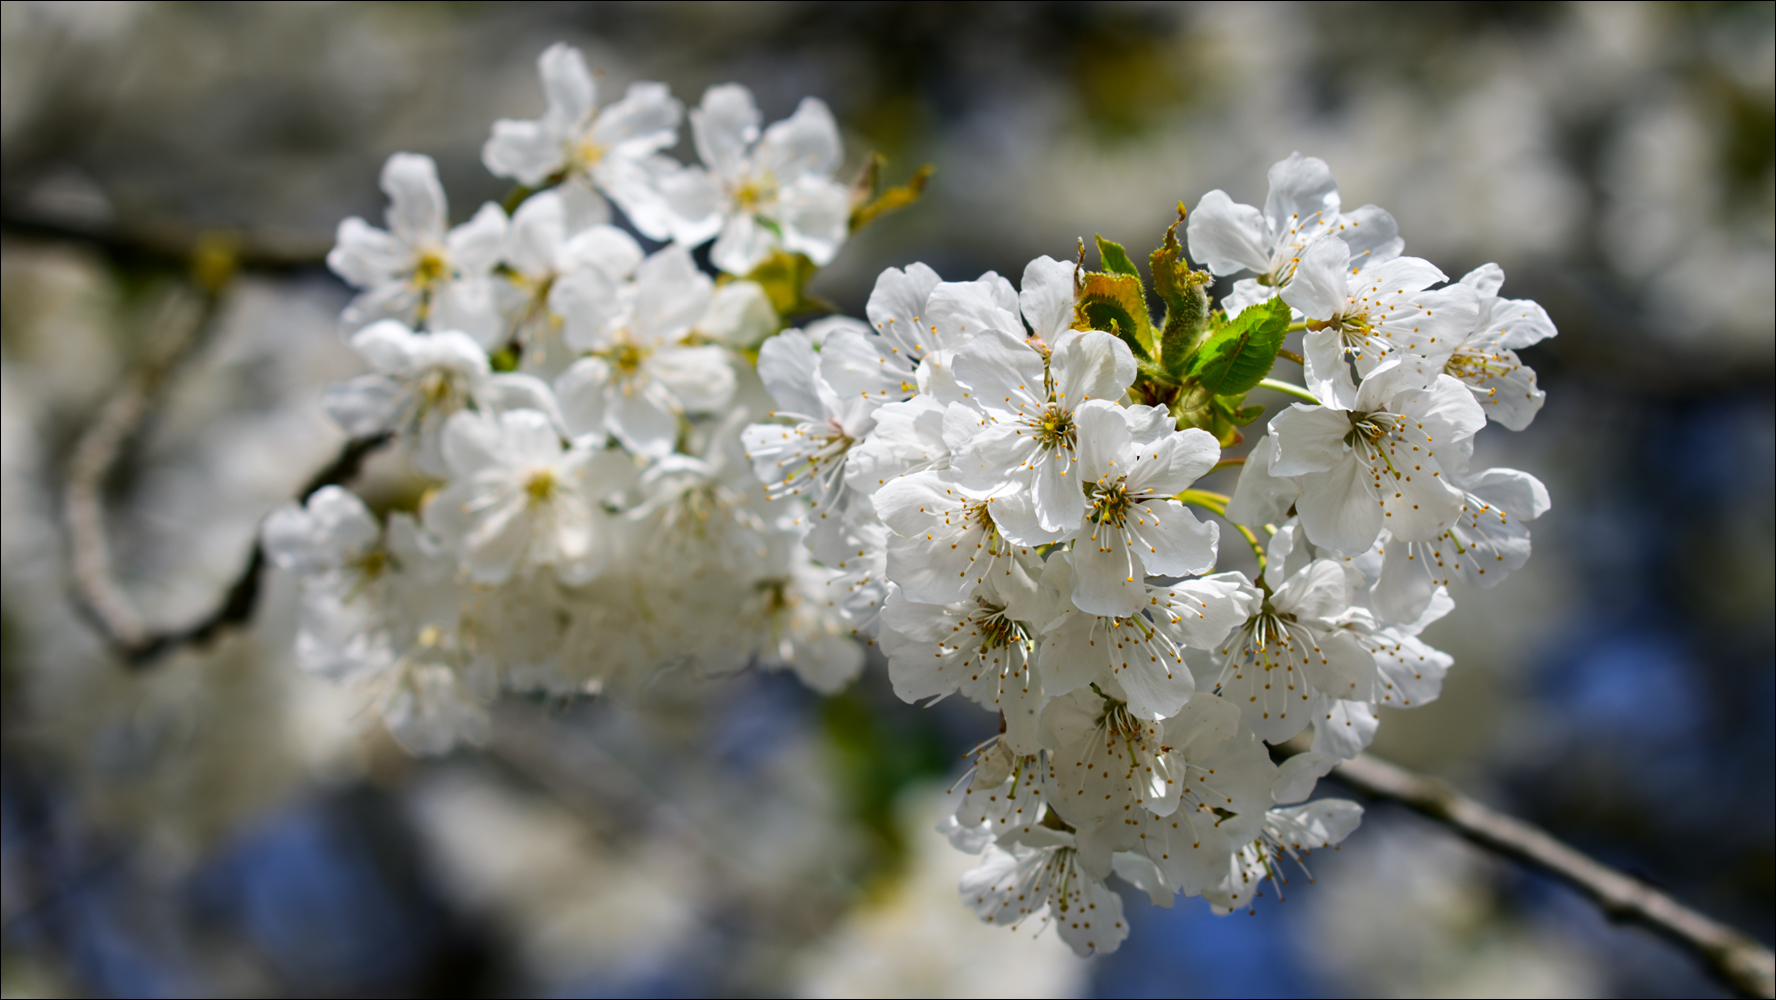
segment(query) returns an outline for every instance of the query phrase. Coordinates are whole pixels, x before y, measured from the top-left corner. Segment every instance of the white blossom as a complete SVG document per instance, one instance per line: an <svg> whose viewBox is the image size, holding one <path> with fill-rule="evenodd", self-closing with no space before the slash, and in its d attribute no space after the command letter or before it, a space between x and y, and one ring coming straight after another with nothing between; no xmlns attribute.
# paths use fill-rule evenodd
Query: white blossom
<svg viewBox="0 0 1776 1000"><path fill-rule="evenodd" d="M291 503L268 515L261 534L270 561L302 577L302 608L296 647L298 661L305 669L346 683L380 716L392 735L413 754L439 754L462 742L481 744L489 734L485 705L492 687L463 653L456 630L463 596L454 581L455 561L405 513L392 513L385 532L357 497L339 486L318 489L302 507Z"/></svg>
<svg viewBox="0 0 1776 1000"><path fill-rule="evenodd" d="M1269 298L1293 282L1305 248L1323 235L1335 235L1347 244L1358 268L1395 258L1403 247L1392 215L1372 204L1343 214L1335 181L1325 161L1295 153L1269 168L1269 190L1263 210L1235 202L1220 189L1207 192L1187 218L1186 234L1190 256L1218 276L1251 271L1256 276L1239 282L1225 304L1228 315L1236 315L1245 307Z"/></svg>
<svg viewBox="0 0 1776 1000"><path fill-rule="evenodd" d="M984 579L971 598L950 604L934 605L908 601L900 587L890 584L882 615L887 628L882 638L896 694L907 702L934 701L957 691L984 707L1003 714L1006 744L1016 753L1028 754L1037 752L1036 723L1045 696L1033 660L1034 635L1029 619L1037 589L1028 572Z"/></svg>
<svg viewBox="0 0 1776 1000"><path fill-rule="evenodd" d="M382 320L355 333L350 344L374 371L369 374L329 385L321 402L332 419L354 437L365 438L388 432L411 436L415 468L429 476L442 478L446 473L440 448L441 430L450 416L468 407L489 410L525 407L551 414L557 409L548 385L528 375L492 372L487 355L475 341L460 332L415 333L396 320Z"/></svg>
<svg viewBox="0 0 1776 1000"><path fill-rule="evenodd" d="M804 98L793 115L760 131L762 117L749 90L735 83L711 87L690 115L694 142L704 168L688 168L662 183L674 213L674 237L685 246L715 238L710 260L720 269L734 275L748 274L778 249L806 254L817 266L830 262L847 237L851 201L847 187L831 178L842 157L842 143L827 105L815 98Z"/></svg>
<svg viewBox="0 0 1776 1000"><path fill-rule="evenodd" d="M1222 664L1217 686L1218 693L1239 708L1246 724L1261 738L1274 744L1289 739L1309 725L1316 693L1353 701L1372 701L1376 670L1372 654L1343 626L1357 587L1343 567L1331 559L1317 559L1287 579L1221 647Z"/></svg>
<svg viewBox="0 0 1776 1000"><path fill-rule="evenodd" d="M881 520L896 534L888 543L887 571L889 579L898 584L912 602L948 604L966 600L985 577L997 579L1028 574L1030 566L1020 558L1031 554L1031 549L1008 539L1000 516L1021 509L994 493L969 490L960 486L950 471L916 473L892 481L877 492L872 501Z"/></svg>
<svg viewBox="0 0 1776 1000"><path fill-rule="evenodd" d="M1194 698L1176 717L1158 722L1135 718L1118 700L1084 688L1053 700L1043 712L1042 731L1050 765L1048 806L1077 829L1075 841L1084 871L1102 877L1114 869L1116 852L1139 851L1158 867L1162 880L1172 891L1197 892L1217 879L1233 846L1256 832L1270 803L1270 788L1275 770L1262 746L1241 726L1238 711L1218 698Z"/></svg>
<svg viewBox="0 0 1776 1000"><path fill-rule="evenodd" d="M1078 609L1075 598L1078 592L1077 555L1060 553L1050 556L1042 575L1042 588L1051 602L1039 657L1045 691L1055 696L1094 684L1123 701L1137 717L1152 720L1174 715L1195 690L1195 681L1183 658L1185 646L1214 649L1234 625L1244 620L1258 595L1235 574L1185 581L1166 587L1143 584L1143 608L1129 616L1099 615Z"/></svg>
<svg viewBox="0 0 1776 1000"><path fill-rule="evenodd" d="M1016 754L1003 738L993 737L974 750L972 766L948 793L956 799L953 811L938 824L937 830L948 838L956 849L978 855L997 839L1032 831L1044 816L1043 767L1037 754Z"/></svg>
<svg viewBox="0 0 1776 1000"><path fill-rule="evenodd" d="M1037 311L1034 322L1051 322L1040 310L1058 293L1067 297L1066 319L1071 320L1072 267L1042 257L1025 268L1026 291L1020 294L1006 279L991 271L969 282L942 282L931 268L918 264L881 273L865 310L875 334L866 329L846 331L822 347L822 374L841 395L862 395L885 402L909 399L916 393L927 395L941 405L959 401L965 396L955 382L951 363L956 351L978 334L992 329L1018 339L1026 335L1021 303L1028 300ZM1056 277L1050 265L1064 269L1065 276Z"/></svg>
<svg viewBox="0 0 1776 1000"><path fill-rule="evenodd" d="M431 330L461 330L487 350L496 346L503 330L492 270L499 261L505 239L507 218L497 204L485 203L468 223L449 229L446 197L431 158L421 155L396 152L382 170L381 185L390 202L387 230L376 229L357 216L345 219L338 227L336 244L326 257L329 269L362 291L344 313L344 322L354 329L387 317Z"/></svg>
<svg viewBox="0 0 1776 1000"><path fill-rule="evenodd" d="M1264 882L1270 881L1280 900L1287 879L1281 862L1286 856L1305 872L1305 859L1313 850L1336 847L1361 823L1362 806L1348 800L1324 799L1304 805L1273 809L1266 815L1262 833L1230 857L1229 873L1221 884L1202 893L1217 911L1224 914L1241 907L1251 907Z"/></svg>
<svg viewBox="0 0 1776 1000"><path fill-rule="evenodd" d="M1533 476L1516 470L1496 468L1474 473L1458 470L1449 473L1449 483L1459 491L1460 513L1447 530L1425 541L1411 541L1388 534L1382 542L1383 557L1373 596L1373 606L1387 621L1412 622L1421 616L1434 591L1456 580L1487 590L1526 563L1532 550L1528 522L1544 514L1550 505L1546 487Z"/></svg>
<svg viewBox="0 0 1776 1000"><path fill-rule="evenodd" d="M653 239L670 238L672 220L661 189L663 178L682 170L674 160L657 154L676 143L683 108L662 83L634 82L620 101L600 109L597 103L597 85L579 50L558 42L544 51L537 62L547 106L544 116L535 120L498 119L481 155L490 173L533 187L557 182L580 226L606 223L609 211L601 194L614 200L639 230Z"/></svg>
<svg viewBox="0 0 1776 1000"><path fill-rule="evenodd" d="M960 484L971 489L994 490L1010 484L1027 488L1038 529L1056 539L1077 529L1085 512L1085 494L1077 466L1079 435L1076 413L1083 406L1114 406L1135 378L1135 361L1126 343L1102 331L1069 331L1059 337L1047 359L1026 343L1000 331L989 331L975 337L955 355L956 379L985 417L985 426L964 442L953 442L951 463Z"/></svg>
<svg viewBox="0 0 1776 1000"><path fill-rule="evenodd" d="M863 651L852 638L850 627L843 617L834 613L825 598L831 572L813 564L802 547L794 546L781 572L755 580L730 635L719 640L751 654L761 665L773 669L790 669L812 689L830 695L855 680L864 666Z"/></svg>
<svg viewBox="0 0 1776 1000"><path fill-rule="evenodd" d="M598 224L574 230L566 200L558 191L550 190L530 196L512 214L504 255L508 290L505 310L514 338L524 349L526 366L559 369L559 363L552 366L542 357L560 335L564 321L554 308L550 297L558 280L584 267L591 267L616 280L629 279L644 258L641 248L626 232L613 226Z"/></svg>
<svg viewBox="0 0 1776 1000"><path fill-rule="evenodd" d="M1013 928L1030 917L1039 917L1045 925L1052 922L1060 936L1080 955L1105 954L1115 951L1127 935L1120 897L1101 880L1081 872L1071 834L1039 827L1016 838L987 847L982 864L964 875L959 888L964 903L983 921Z"/></svg>
<svg viewBox="0 0 1776 1000"><path fill-rule="evenodd" d="M1270 428L1275 441L1268 475L1297 478L1301 493L1295 505L1307 534L1315 543L1353 555L1368 549L1384 528L1402 539L1431 539L1454 524L1460 512L1461 494L1445 477L1439 454L1456 457L1462 443L1484 425L1484 417L1465 386L1410 354L1385 362L1365 378L1352 406L1295 404L1272 420Z"/></svg>
<svg viewBox="0 0 1776 1000"><path fill-rule="evenodd" d="M1533 301L1504 299L1498 295L1505 276L1498 264L1486 264L1464 276L1460 284L1473 290L1478 299L1478 318L1473 330L1455 348L1445 365L1445 371L1468 385L1490 419L1512 430L1525 429L1542 406L1546 395L1537 387L1535 371L1522 363L1515 351L1556 335L1555 326L1540 305Z"/></svg>
<svg viewBox="0 0 1776 1000"><path fill-rule="evenodd" d="M741 436L757 475L772 496L802 496L820 517L843 507L846 494L845 465L848 451L874 425L875 402L863 397L840 397L819 374L819 362L811 338L803 331L790 329L770 339L759 349L758 374L779 407L769 415L783 423L753 424Z"/></svg>
<svg viewBox="0 0 1776 1000"><path fill-rule="evenodd" d="M493 415L463 412L451 418L444 428L442 453L449 473L449 484L429 500L422 513L427 526L460 554L474 581L499 584L517 572L550 565L567 582L587 581L601 569L605 555L603 537L610 529L599 499L622 485L629 466L620 454L564 446L550 420L539 411L520 409Z"/></svg>
<svg viewBox="0 0 1776 1000"><path fill-rule="evenodd" d="M1182 576L1202 573L1214 566L1219 529L1215 524L1201 522L1174 498L1218 462L1221 452L1213 436L1199 429L1172 431L1150 442L1136 443L1129 420L1146 418L1154 407L1083 406L1076 415L1080 477L1085 484L1087 511L1072 552L1075 577L1072 600L1079 609L1105 615L1131 615L1148 601L1143 581L1147 575Z"/></svg>
<svg viewBox="0 0 1776 1000"><path fill-rule="evenodd" d="M1420 258L1398 257L1357 269L1351 264L1351 246L1343 240L1328 236L1315 240L1302 254L1292 282L1281 292L1283 300L1310 320L1303 347L1308 388L1324 400L1336 400L1341 407L1354 407L1359 383L1390 358L1402 353L1427 358L1440 368L1475 324L1479 306L1473 288L1459 284L1433 290L1429 286L1446 280L1444 273Z"/></svg>
<svg viewBox="0 0 1776 1000"><path fill-rule="evenodd" d="M736 384L729 353L722 346L686 344L686 337L707 311L713 283L699 271L684 248L668 247L642 261L632 281L622 280L597 267L582 267L557 282L551 296L552 307L564 317L566 342L574 350L588 352L559 375L553 383L567 430L577 444L596 447L612 436L634 454L657 458L674 451L685 413L720 411L732 398Z"/></svg>
<svg viewBox="0 0 1776 1000"><path fill-rule="evenodd" d="M694 577L704 577L719 570L747 578L767 570L774 536L791 529L798 516L789 500L769 497L760 489L740 443L738 427L746 414L738 409L703 437L698 454L672 453L651 463L638 481L642 500L624 512L624 519L649 526L647 554L661 573L675 571Z"/></svg>

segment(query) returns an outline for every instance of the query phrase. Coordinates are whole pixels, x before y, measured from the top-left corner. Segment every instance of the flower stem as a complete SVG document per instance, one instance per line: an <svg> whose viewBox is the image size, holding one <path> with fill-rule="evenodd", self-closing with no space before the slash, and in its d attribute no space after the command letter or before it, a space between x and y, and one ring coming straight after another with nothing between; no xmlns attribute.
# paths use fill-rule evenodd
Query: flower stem
<svg viewBox="0 0 1776 1000"><path fill-rule="evenodd" d="M1316 405L1322 404L1322 401L1305 388L1286 382L1265 377L1259 384L1259 388L1266 388L1286 394Z"/></svg>
<svg viewBox="0 0 1776 1000"><path fill-rule="evenodd" d="M1255 555L1258 565L1258 573L1261 577L1266 567L1266 557L1264 548L1252 531L1244 526L1227 519L1226 507L1230 500L1228 496L1210 491L1191 489L1178 494L1175 498L1186 504L1192 504L1210 511L1228 522L1243 536Z"/></svg>

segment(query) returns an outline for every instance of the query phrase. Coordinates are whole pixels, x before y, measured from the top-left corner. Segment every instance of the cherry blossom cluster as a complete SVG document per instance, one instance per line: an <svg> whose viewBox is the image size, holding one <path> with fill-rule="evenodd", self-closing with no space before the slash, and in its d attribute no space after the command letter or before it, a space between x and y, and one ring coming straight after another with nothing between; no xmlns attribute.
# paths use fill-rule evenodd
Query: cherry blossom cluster
<svg viewBox="0 0 1776 1000"><path fill-rule="evenodd" d="M360 291L343 318L371 373L330 388L326 408L357 439L392 437L426 489L416 500L370 504L336 486L272 514L262 534L271 558L303 579L302 664L357 686L403 745L424 753L486 738L488 702L504 690L621 693L757 666L789 669L822 693L852 682L878 645L898 696L922 704L959 694L998 716L941 828L957 848L983 857L960 885L964 903L992 924L1051 923L1079 954L1113 951L1128 933L1113 875L1162 905L1198 894L1222 912L1244 907L1313 849L1337 845L1360 821L1355 802L1311 797L1318 779L1370 744L1383 707L1412 708L1435 699L1452 660L1419 636L1452 609L1450 581L1490 588L1529 558L1528 523L1548 509L1547 491L1526 472L1472 467L1473 437L1490 421L1522 430L1543 398L1515 351L1555 333L1540 306L1500 297L1503 272L1489 264L1452 283L1430 262L1405 256L1394 219L1375 205L1344 212L1327 164L1298 154L1273 166L1262 210L1213 190L1171 228L1143 274L1120 245L1098 240L1100 267L1040 256L1019 277L947 281L923 263L881 273L861 320L834 315L786 330L779 315L812 312L804 283L883 202L869 186L835 182L842 146L830 113L813 98L769 129L743 87L712 87L689 118L700 167L671 159L683 110L662 84L637 84L604 109L579 53L556 45L539 60L549 110L539 120L496 122L483 161L519 186L505 208L489 203L453 230L431 160L399 153L384 168L388 229L347 219L329 264ZM1242 459L1223 456L1264 409L1245 400L1260 387L1294 396ZM1197 487L1199 478L1240 465L1231 497ZM1279 363L1301 365L1301 385L1269 377ZM655 250L611 224L611 204ZM1238 278L1218 303L1209 297L1216 278Z"/></svg>
<svg viewBox="0 0 1776 1000"><path fill-rule="evenodd" d="M1114 950L1127 932L1113 873L1167 907L1177 894L1202 895L1221 911L1250 906L1262 882L1283 880L1282 861L1343 840L1362 815L1355 802L1309 798L1317 779L1372 741L1381 705L1409 708L1434 700L1452 660L1418 635L1452 608L1449 580L1490 587L1529 557L1528 523L1548 508L1545 489L1525 472L1470 468L1473 437L1489 419L1521 430L1543 398L1514 352L1555 332L1538 305L1498 297L1503 273L1489 265L1452 284L1429 262L1404 256L1393 218L1371 205L1346 214L1326 164L1297 155L1275 166L1264 211L1211 191L1187 218L1189 251L1209 272L1190 271L1172 232L1150 261L1165 320L1154 324L1138 272L1121 248L1100 240L1104 272L1044 257L1028 264L1017 287L996 274L950 283L922 264L883 272L867 305L868 321L779 334L760 349L759 373L782 409L744 434L758 477L776 494L801 496L814 521L806 540L817 562L887 586L875 628L897 694L912 703L960 695L1000 715L1000 733L982 744L944 829L958 849L985 855L960 892L982 920L1008 925L1038 916L1082 954ZM1276 415L1246 460L1232 498L1193 488L1262 408L1240 405L1259 383L1303 399ZM1303 332L1305 387L1266 379L1290 331ZM1216 572L1224 522L1249 543L1260 573ZM1206 301L1214 276L1248 273L1215 310ZM1299 750L1274 764L1271 747Z"/></svg>
<svg viewBox="0 0 1776 1000"><path fill-rule="evenodd" d="M639 83L605 107L580 52L557 44L538 60L548 110L536 121L497 121L482 154L489 171L518 183L511 210L489 203L453 229L435 166L428 157L400 152L389 159L380 178L389 202L386 229L353 217L342 222L328 265L359 291L342 320L370 373L332 386L323 399L327 412L355 439L392 438L427 489L417 502L380 512L346 489L331 486L270 516L261 534L270 558L303 578L299 658L307 668L352 684L409 750L431 754L487 737L487 704L504 689L568 693L634 688L675 672L726 673L758 663L792 668L816 690L837 690L863 667L849 604L829 597L829 573L799 544L808 514L793 498L765 495L740 447L740 429L770 407L746 356L780 326L767 287L744 277L786 260L824 266L847 239L855 199L850 187L833 179L843 148L830 111L814 98L767 128L749 91L737 85L712 86L688 116L700 166L671 159L685 109L661 84ZM613 203L654 251L611 222ZM705 244L719 280L698 267L691 250Z"/></svg>

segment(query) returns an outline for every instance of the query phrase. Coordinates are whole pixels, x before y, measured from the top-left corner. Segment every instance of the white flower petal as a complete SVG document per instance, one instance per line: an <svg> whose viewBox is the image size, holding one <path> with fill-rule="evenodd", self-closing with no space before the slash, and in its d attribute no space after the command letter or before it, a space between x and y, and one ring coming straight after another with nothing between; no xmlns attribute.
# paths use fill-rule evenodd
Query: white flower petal
<svg viewBox="0 0 1776 1000"><path fill-rule="evenodd" d="M390 200L387 216L390 232L405 244L416 247L435 246L443 242L448 219L448 211L444 193L432 158L420 154L394 153L386 162L381 175L381 187Z"/></svg>
<svg viewBox="0 0 1776 1000"><path fill-rule="evenodd" d="M1262 213L1255 207L1236 203L1223 191L1216 189L1205 194L1187 218L1186 233L1190 257L1217 275L1226 275L1246 269L1262 273L1270 269L1270 249Z"/></svg>

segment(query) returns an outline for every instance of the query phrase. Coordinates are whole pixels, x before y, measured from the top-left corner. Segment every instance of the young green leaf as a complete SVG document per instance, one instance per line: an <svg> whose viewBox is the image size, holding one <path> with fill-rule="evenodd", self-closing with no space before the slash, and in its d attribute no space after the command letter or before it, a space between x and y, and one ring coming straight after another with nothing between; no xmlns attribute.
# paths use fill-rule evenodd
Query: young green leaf
<svg viewBox="0 0 1776 1000"><path fill-rule="evenodd" d="M909 206L919 199L935 168L930 163L919 167L904 185L891 187L876 194L874 190L878 179L881 160L878 155L853 190L854 206L849 219L849 229L853 234L884 214Z"/></svg>
<svg viewBox="0 0 1776 1000"><path fill-rule="evenodd" d="M1255 387L1269 372L1283 341L1290 317L1290 309L1279 297L1249 307L1217 331L1190 358L1184 374L1215 396L1241 396Z"/></svg>
<svg viewBox="0 0 1776 1000"><path fill-rule="evenodd" d="M1097 235L1096 239L1101 265L1106 272L1130 275L1139 279L1139 272L1121 245Z"/></svg>
<svg viewBox="0 0 1776 1000"><path fill-rule="evenodd" d="M1244 400L1243 396L1237 397L1230 396L1217 398L1218 407L1232 423L1241 426L1249 425L1260 416L1266 408L1262 403L1243 407L1239 405Z"/></svg>
<svg viewBox="0 0 1776 1000"><path fill-rule="evenodd" d="M784 317L816 311L830 312L834 309L828 303L806 295L806 285L818 271L818 267L805 254L776 250L747 277L762 287L778 315Z"/></svg>
<svg viewBox="0 0 1776 1000"><path fill-rule="evenodd" d="M1157 352L1142 283L1138 277L1119 273L1087 272L1081 276L1081 282L1076 295L1074 327L1081 329L1094 329L1115 333L1127 342L1138 356L1154 357Z"/></svg>

